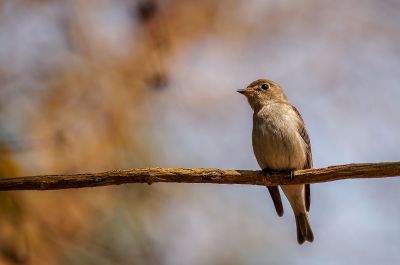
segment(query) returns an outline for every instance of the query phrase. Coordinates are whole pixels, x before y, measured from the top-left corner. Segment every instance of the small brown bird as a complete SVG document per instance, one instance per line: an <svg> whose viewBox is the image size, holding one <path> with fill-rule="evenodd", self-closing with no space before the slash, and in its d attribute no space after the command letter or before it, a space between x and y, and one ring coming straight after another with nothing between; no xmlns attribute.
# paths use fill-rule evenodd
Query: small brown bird
<svg viewBox="0 0 400 265"><path fill-rule="evenodd" d="M276 83L270 80L264 79L260 79L253 82L245 89L238 90L238 92L246 96L250 105L254 111L253 120L252 143L255 156L258 163L265 173L267 174L269 170L284 171L312 168L313 164L310 140L303 120L297 109L289 103L285 94L280 86ZM307 241L312 242L314 238L309 222L308 215L310 204L310 184L304 185L282 185L281 187L285 195L289 201L294 213L296 221L298 243L301 244ZM267 186L275 206L276 211L279 216L283 216L283 208L278 186Z"/></svg>

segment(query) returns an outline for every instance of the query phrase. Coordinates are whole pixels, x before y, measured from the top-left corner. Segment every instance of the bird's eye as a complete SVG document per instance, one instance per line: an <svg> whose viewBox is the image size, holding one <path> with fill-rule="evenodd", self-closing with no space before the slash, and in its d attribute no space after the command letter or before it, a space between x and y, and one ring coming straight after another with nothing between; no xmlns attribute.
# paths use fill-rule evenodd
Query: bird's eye
<svg viewBox="0 0 400 265"><path fill-rule="evenodd" d="M266 90L270 88L270 85L268 83L264 83L261 85L261 89Z"/></svg>

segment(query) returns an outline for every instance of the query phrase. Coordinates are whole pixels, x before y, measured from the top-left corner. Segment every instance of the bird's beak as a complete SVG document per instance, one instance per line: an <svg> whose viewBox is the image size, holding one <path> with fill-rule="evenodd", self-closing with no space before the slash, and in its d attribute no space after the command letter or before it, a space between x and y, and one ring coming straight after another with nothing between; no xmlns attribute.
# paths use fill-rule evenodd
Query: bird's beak
<svg viewBox="0 0 400 265"><path fill-rule="evenodd" d="M245 89L240 89L236 91L241 94L246 95L247 90Z"/></svg>
<svg viewBox="0 0 400 265"><path fill-rule="evenodd" d="M241 89L237 90L237 92L246 96L247 97L251 95L254 91L251 87L247 87L246 89Z"/></svg>

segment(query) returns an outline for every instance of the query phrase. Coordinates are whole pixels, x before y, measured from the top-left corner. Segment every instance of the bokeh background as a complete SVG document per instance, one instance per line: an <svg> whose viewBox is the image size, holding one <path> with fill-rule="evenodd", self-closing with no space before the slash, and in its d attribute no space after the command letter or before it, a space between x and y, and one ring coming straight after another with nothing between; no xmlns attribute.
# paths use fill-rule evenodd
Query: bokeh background
<svg viewBox="0 0 400 265"><path fill-rule="evenodd" d="M312 142L315 167L354 162L398 161L400 138L400 2L395 0L369 1L356 0L342 1L308 0L295 1L229 0L212 1L162 0L69 0L60 1L38 0L0 0L0 176L5 177L39 174L91 172L134 167L213 167L239 169L258 169L251 147L251 111L244 97L235 92L257 78L266 77L277 81L284 87L291 102L299 108L306 122ZM62 191L0 192L0 264L195 264L400 264L400 181L395 179L377 180L349 180L312 186L311 222L315 235L315 243L299 246L296 241L294 218L286 201L284 218L277 217L266 189L262 187L176 184L133 185Z"/></svg>

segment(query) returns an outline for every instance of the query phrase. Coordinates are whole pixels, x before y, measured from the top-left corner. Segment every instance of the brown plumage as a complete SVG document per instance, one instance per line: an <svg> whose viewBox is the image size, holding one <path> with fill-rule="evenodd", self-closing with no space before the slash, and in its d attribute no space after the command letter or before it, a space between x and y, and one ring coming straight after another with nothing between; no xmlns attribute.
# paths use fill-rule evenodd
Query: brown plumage
<svg viewBox="0 0 400 265"><path fill-rule="evenodd" d="M254 111L253 118L253 127L252 140L254 153L258 163L264 171L273 170L294 170L310 168L313 166L310 140L305 127L304 122L298 110L287 101L287 98L280 86L276 83L270 80L264 79L260 79L251 83L246 89L237 91L246 96L250 105ZM308 213L310 206L310 184L305 185L286 185L281 187L293 210L296 219L297 237L299 244L308 241L312 242L314 238L309 222ZM283 209L278 187L269 185L268 189L274 203L276 211L280 217L283 213Z"/></svg>
<svg viewBox="0 0 400 265"><path fill-rule="evenodd" d="M271 197L272 199L277 213L279 217L283 216L284 211L283 207L279 190L278 186L267 186L268 189Z"/></svg>

